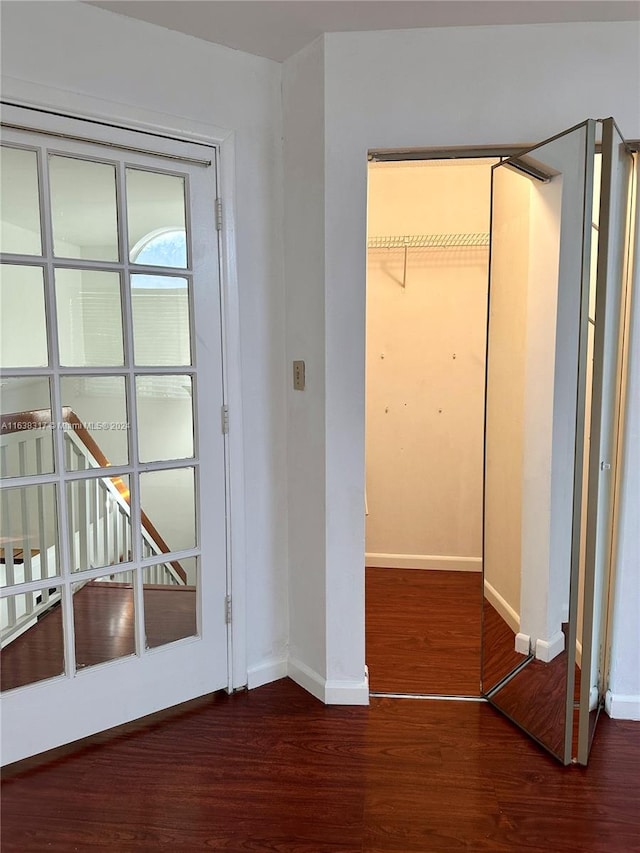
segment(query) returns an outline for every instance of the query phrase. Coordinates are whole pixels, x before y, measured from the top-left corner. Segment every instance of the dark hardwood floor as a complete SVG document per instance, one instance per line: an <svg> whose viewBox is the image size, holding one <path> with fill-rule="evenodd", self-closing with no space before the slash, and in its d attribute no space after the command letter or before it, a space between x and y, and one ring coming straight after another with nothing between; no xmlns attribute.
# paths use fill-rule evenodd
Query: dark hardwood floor
<svg viewBox="0 0 640 853"><path fill-rule="evenodd" d="M640 852L640 725L603 719L597 730L589 768L562 767L485 703L374 699L370 707L326 707L286 679L253 691L198 700L174 715L125 727L120 736L95 738L93 743L41 766L15 773L8 767L2 789L2 851L6 853L93 851L258 851L262 853L438 853L463 850L496 853L634 853Z"/></svg>
<svg viewBox="0 0 640 853"><path fill-rule="evenodd" d="M366 568L366 658L369 669L370 689L375 692L388 692L480 696L480 654L482 587L482 573L380 568L370 568Z"/></svg>

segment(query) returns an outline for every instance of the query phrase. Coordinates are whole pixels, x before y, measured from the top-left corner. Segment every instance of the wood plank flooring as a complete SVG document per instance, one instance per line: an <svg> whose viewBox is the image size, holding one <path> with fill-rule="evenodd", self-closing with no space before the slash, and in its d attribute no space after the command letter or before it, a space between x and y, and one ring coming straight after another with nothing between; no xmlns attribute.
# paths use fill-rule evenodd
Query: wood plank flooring
<svg viewBox="0 0 640 853"><path fill-rule="evenodd" d="M370 689L375 692L388 692L478 696L480 692L480 649L482 593L482 574L474 572L433 571L368 567L366 571L366 659L369 669Z"/></svg>
<svg viewBox="0 0 640 853"><path fill-rule="evenodd" d="M254 851L272 853L438 853L465 850L481 853L630 853L640 852L640 725L603 719L597 730L589 768L562 767L485 703L375 699L369 708L324 706L288 679L252 691L200 700L171 718L125 727L124 733L105 742L99 741L39 768L16 774L3 783L2 853L94 851Z"/></svg>

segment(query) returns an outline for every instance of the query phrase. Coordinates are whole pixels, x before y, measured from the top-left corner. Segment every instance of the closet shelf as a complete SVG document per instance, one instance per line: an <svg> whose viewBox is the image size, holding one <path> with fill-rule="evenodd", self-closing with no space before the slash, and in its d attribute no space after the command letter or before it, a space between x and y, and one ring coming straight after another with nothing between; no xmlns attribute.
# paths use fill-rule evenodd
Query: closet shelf
<svg viewBox="0 0 640 853"><path fill-rule="evenodd" d="M481 247L489 245L489 233L461 233L456 234L406 235L382 236L368 238L368 249L396 249L419 248L454 248Z"/></svg>

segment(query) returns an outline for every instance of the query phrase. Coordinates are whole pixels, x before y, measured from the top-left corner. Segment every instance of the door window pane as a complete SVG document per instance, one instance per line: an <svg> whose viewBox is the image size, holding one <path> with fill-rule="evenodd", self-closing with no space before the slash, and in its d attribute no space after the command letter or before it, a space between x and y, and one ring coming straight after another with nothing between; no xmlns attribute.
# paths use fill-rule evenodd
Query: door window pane
<svg viewBox="0 0 640 853"><path fill-rule="evenodd" d="M185 200L185 181L182 177L129 168L126 172L129 255L131 262L162 266L183 268L187 266Z"/></svg>
<svg viewBox="0 0 640 853"><path fill-rule="evenodd" d="M189 313L189 285L187 279L175 277L148 275L131 275L131 294L133 321L134 351L135 364L143 366L176 365L191 365L191 350Z"/></svg>
<svg viewBox="0 0 640 853"><path fill-rule="evenodd" d="M36 367L47 366L49 362L48 354L43 271L42 267L2 264L0 271L0 368L19 367Z"/></svg>
<svg viewBox="0 0 640 853"><path fill-rule="evenodd" d="M0 252L30 255L40 255L42 250L41 241L39 194L37 160L36 152L5 146L0 149Z"/></svg>
<svg viewBox="0 0 640 853"><path fill-rule="evenodd" d="M7 586L55 576L59 573L59 558L55 486L51 483L17 488L8 488L0 491L0 586Z"/></svg>
<svg viewBox="0 0 640 853"><path fill-rule="evenodd" d="M106 477L81 479L68 482L66 487L67 503L67 516L72 572L105 566L114 566L133 559L133 548L131 534L129 478L124 476L115 478Z"/></svg>
<svg viewBox="0 0 640 853"><path fill-rule="evenodd" d="M171 563L153 565L143 568L144 621L147 648L152 648L197 634L197 562L195 557Z"/></svg>
<svg viewBox="0 0 640 853"><path fill-rule="evenodd" d="M195 473L193 468L184 468L140 473L140 493L141 507L146 516L149 538L157 542L156 554L167 550L176 551L196 546L195 489Z"/></svg>
<svg viewBox="0 0 640 853"><path fill-rule="evenodd" d="M0 631L3 647L0 653L1 688L2 692L59 675L64 672L64 654L60 587L46 587L38 590L8 596L0 600Z"/></svg>
<svg viewBox="0 0 640 853"><path fill-rule="evenodd" d="M51 192L51 206L54 248L54 253L57 257L78 258L97 260L117 261L119 257L116 197L116 170L114 165L84 160L64 156L50 155L49 160L49 173Z"/></svg>
<svg viewBox="0 0 640 853"><path fill-rule="evenodd" d="M57 269L55 273L55 285L60 363L64 366L120 366L124 363L121 306L120 275L114 272L87 270Z"/></svg>
<svg viewBox="0 0 640 853"><path fill-rule="evenodd" d="M76 665L78 669L115 659L135 653L135 611L132 572L127 571L113 574L87 583L78 583L73 585L73 598Z"/></svg>
<svg viewBox="0 0 640 853"><path fill-rule="evenodd" d="M137 400L139 460L144 462L191 458L194 454L192 396L192 378L188 375L150 375L136 377L136 394Z"/></svg>
<svg viewBox="0 0 640 853"><path fill-rule="evenodd" d="M0 440L0 477L11 477L50 473L54 471L53 446L53 431L51 427L51 411L49 378L35 376L21 378L9 377L2 379L2 392L0 396L1 421Z"/></svg>
<svg viewBox="0 0 640 853"><path fill-rule="evenodd" d="M128 425L125 380L123 376L84 376L65 376L60 379L62 404L68 411L68 432L73 432L73 436L65 434L66 440L73 445L67 458L72 470L113 465L125 465L129 463L128 442Z"/></svg>

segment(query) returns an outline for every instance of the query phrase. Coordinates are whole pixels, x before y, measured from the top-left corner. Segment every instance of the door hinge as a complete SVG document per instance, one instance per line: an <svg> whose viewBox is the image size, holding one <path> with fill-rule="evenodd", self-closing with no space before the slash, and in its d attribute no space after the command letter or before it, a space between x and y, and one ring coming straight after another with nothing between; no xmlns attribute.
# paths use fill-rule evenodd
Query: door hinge
<svg viewBox="0 0 640 853"><path fill-rule="evenodd" d="M229 434L229 408L226 404L221 407L221 425L223 434Z"/></svg>
<svg viewBox="0 0 640 853"><path fill-rule="evenodd" d="M217 198L215 203L216 217L216 228L219 232L222 230L223 214L223 203L221 198Z"/></svg>
<svg viewBox="0 0 640 853"><path fill-rule="evenodd" d="M225 598L225 624L231 624L232 618L232 603L231 596L227 595Z"/></svg>

